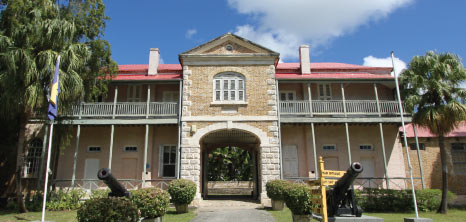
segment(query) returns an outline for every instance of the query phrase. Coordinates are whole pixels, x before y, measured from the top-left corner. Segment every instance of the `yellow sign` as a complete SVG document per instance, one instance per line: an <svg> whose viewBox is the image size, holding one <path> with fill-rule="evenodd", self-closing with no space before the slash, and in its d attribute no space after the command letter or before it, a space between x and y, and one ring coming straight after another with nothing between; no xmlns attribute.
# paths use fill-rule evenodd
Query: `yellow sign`
<svg viewBox="0 0 466 222"><path fill-rule="evenodd" d="M333 185L338 181L334 179L326 179L325 181L324 179L322 185L325 186L329 186Z"/></svg>
<svg viewBox="0 0 466 222"><path fill-rule="evenodd" d="M325 177L342 177L346 172L347 171L343 171L327 170L323 170L322 172L322 176Z"/></svg>
<svg viewBox="0 0 466 222"><path fill-rule="evenodd" d="M313 213L320 214L321 214L321 209L320 208L316 208L312 210L315 212Z"/></svg>
<svg viewBox="0 0 466 222"><path fill-rule="evenodd" d="M313 189L312 191L311 189L311 194L314 196L321 196L321 190L319 190Z"/></svg>
<svg viewBox="0 0 466 222"><path fill-rule="evenodd" d="M321 205L322 203L322 202L321 198L314 198L316 199L312 198L311 200L313 204L317 204Z"/></svg>

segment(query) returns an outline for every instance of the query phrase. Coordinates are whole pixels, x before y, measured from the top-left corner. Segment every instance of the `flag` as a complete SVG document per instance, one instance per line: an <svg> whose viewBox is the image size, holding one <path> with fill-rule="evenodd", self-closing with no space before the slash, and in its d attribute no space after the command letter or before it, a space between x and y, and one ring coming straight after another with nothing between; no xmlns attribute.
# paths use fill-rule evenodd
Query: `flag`
<svg viewBox="0 0 466 222"><path fill-rule="evenodd" d="M59 70L60 56L58 56L56 64L56 67L52 83L51 87L49 104L48 115L48 116L50 120L54 120L57 116L58 102L58 94L60 93L59 74Z"/></svg>

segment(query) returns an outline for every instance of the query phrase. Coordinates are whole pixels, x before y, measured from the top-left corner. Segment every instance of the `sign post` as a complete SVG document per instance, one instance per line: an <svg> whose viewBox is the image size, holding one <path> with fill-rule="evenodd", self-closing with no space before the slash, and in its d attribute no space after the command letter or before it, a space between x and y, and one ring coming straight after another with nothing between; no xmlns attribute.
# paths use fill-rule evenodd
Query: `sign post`
<svg viewBox="0 0 466 222"><path fill-rule="evenodd" d="M318 197L312 198L312 202L317 204L321 207L314 209L314 213L322 215L322 222L328 222L327 205L326 186L330 186L336 183L337 179L327 179L328 177L333 178L340 178L347 172L345 171L325 170L323 158L320 155L319 159L319 163L318 167L319 173L319 180L308 181L309 186L319 186L319 188L310 190L313 196L320 196Z"/></svg>

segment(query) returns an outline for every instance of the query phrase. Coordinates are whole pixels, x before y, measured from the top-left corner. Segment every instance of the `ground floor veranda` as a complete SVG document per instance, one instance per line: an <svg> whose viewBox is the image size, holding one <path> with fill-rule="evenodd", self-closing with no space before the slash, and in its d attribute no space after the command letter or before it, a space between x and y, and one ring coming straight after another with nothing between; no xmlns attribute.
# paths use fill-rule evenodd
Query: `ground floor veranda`
<svg viewBox="0 0 466 222"><path fill-rule="evenodd" d="M367 187L401 189L406 188L408 183L402 148L397 124L349 124L347 128L342 124L282 124L280 128L280 142L277 148L266 146L257 134L242 128L224 129L219 128L207 133L199 139L199 148L184 147L179 141L181 131L177 125L83 126L74 126L73 138L69 146L61 149L54 160L52 180L52 184L57 187L79 187L85 189L96 189L106 186L96 178L97 171L104 167L111 168L112 172L127 189L134 189L152 186L166 188L168 183L175 178L183 178L184 172L200 172L188 177L198 181L198 199L206 198L209 192L206 156L215 148L225 146L234 146L248 151L253 159L253 177L251 185L251 197L261 199L265 197L265 182L271 179L276 179L278 173L283 179L303 181L316 178L316 160L320 155L325 159L325 168L335 170L346 170L350 162L358 161L362 163L364 171L355 184L358 187ZM37 165L35 170L24 171L32 178L43 177L40 173L43 168ZM36 138L44 138L45 128L41 124L30 128L39 132L34 134Z"/></svg>

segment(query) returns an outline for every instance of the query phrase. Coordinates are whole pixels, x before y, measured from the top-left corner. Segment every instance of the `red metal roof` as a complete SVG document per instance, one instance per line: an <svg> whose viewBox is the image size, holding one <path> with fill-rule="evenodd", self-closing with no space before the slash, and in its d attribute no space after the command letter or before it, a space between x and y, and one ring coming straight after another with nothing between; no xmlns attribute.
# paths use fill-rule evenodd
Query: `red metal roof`
<svg viewBox="0 0 466 222"><path fill-rule="evenodd" d="M447 135L444 136L446 137L466 137L466 123L461 123L459 126ZM418 137L437 137L436 135L432 134L428 128L422 127L417 126L417 131ZM409 137L415 137L414 133L413 126L412 124L408 124L405 126L407 131L406 136ZM404 132L401 126L399 129L400 132Z"/></svg>
<svg viewBox="0 0 466 222"><path fill-rule="evenodd" d="M300 73L277 73L276 76L277 79L330 79L392 79L394 78L390 75L375 74L365 73L360 73L340 72L336 73L334 72L331 72L327 73L316 73L308 74L304 75Z"/></svg>
<svg viewBox="0 0 466 222"><path fill-rule="evenodd" d="M131 64L127 65L119 65L119 72L147 72L148 68L148 64ZM158 71L181 71L182 69L181 65L179 64L159 64Z"/></svg>
<svg viewBox="0 0 466 222"><path fill-rule="evenodd" d="M279 63L276 68L276 78L279 79L394 79L390 74L392 68L388 67L371 67L351 64L339 63L310 63L312 74L302 75L300 71L300 63ZM128 65L119 65L118 76L112 80L116 81L123 80L127 81L132 80L157 80L180 79L182 78L182 66L179 64L159 64L158 71L159 75L151 76L147 75L148 69L148 64L130 64Z"/></svg>
<svg viewBox="0 0 466 222"><path fill-rule="evenodd" d="M340 63L332 63L328 62L330 63L310 63L311 70L316 69L320 70L322 69L337 70L335 69L342 70L352 69L369 70L382 70L387 71L393 69L390 67L373 67L357 65L352 64ZM300 69L300 63L278 63L276 69L281 70Z"/></svg>
<svg viewBox="0 0 466 222"><path fill-rule="evenodd" d="M183 77L182 76L181 74L166 74L152 75L136 74L132 75L120 74L113 78L112 81L134 81L153 80L179 80Z"/></svg>

